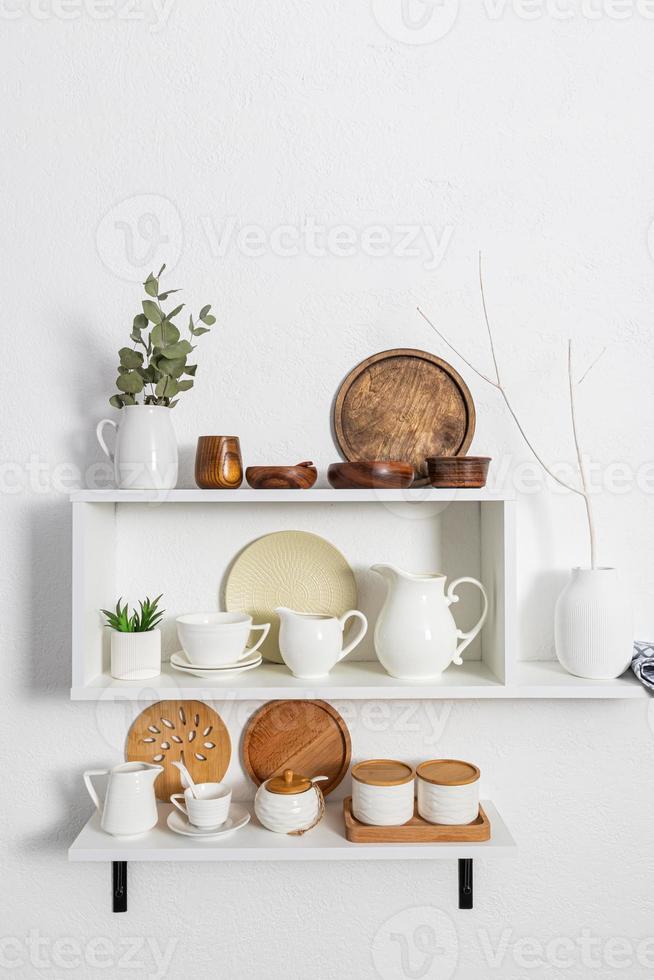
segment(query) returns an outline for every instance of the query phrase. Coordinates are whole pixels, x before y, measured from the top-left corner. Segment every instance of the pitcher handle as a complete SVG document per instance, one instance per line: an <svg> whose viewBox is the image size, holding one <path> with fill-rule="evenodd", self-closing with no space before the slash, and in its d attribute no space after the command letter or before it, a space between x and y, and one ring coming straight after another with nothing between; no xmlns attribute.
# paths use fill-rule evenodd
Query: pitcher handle
<svg viewBox="0 0 654 980"><path fill-rule="evenodd" d="M361 612L357 610L350 610L339 617L339 621L344 632L347 620L351 618L358 618L361 622L361 626L358 633L342 651L337 662L339 662L352 650L359 644L366 634L368 627L368 622L366 616Z"/></svg>
<svg viewBox="0 0 654 980"><path fill-rule="evenodd" d="M461 639L461 643L457 646L453 660L453 664L462 665L461 653L472 641L477 636L485 622L488 611L488 598L486 590L482 583L471 577L461 577L451 583L447 591L447 595L448 605L459 601L459 597L454 594L456 588L463 583L469 583L478 587L482 594L484 602L484 607L481 616L476 624L470 631L466 632L457 629L457 636Z"/></svg>
<svg viewBox="0 0 654 980"><path fill-rule="evenodd" d="M83 777L88 792L99 813L103 812L99 797L90 777L95 776L104 776L108 775L108 770L91 770L84 772Z"/></svg>
<svg viewBox="0 0 654 980"><path fill-rule="evenodd" d="M103 437L103 429L106 424L110 425L117 431L118 427L117 423L111 419L103 419L96 425L96 436L102 450L112 463L114 462L114 455L109 449Z"/></svg>

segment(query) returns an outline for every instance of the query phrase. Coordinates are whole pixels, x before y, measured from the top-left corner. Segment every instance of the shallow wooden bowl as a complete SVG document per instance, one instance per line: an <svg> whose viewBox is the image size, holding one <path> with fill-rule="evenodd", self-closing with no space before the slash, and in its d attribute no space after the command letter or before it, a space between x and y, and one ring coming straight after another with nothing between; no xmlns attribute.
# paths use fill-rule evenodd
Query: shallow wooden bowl
<svg viewBox="0 0 654 980"><path fill-rule="evenodd" d="M313 463L308 460L292 466L252 466L246 468L246 480L252 489L309 489L315 484L317 477L317 470Z"/></svg>
<svg viewBox="0 0 654 980"><path fill-rule="evenodd" d="M357 461L333 463L329 466L327 475L330 485L336 489L366 489L370 488L385 489L402 489L410 487L414 478L414 469L411 463L399 461Z"/></svg>
<svg viewBox="0 0 654 980"><path fill-rule="evenodd" d="M491 458L487 457L465 456L437 456L426 458L429 485L435 488L477 489L485 487Z"/></svg>

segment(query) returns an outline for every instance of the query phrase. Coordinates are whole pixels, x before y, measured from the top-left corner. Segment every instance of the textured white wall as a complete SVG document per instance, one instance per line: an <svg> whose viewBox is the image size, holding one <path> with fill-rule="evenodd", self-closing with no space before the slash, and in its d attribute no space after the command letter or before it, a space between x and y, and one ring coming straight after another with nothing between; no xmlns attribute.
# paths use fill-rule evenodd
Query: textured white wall
<svg viewBox="0 0 654 980"><path fill-rule="evenodd" d="M361 357L393 345L447 352L414 311L420 303L475 361L489 370L476 281L476 252L485 251L488 295L507 383L534 438L550 460L571 457L563 396L565 339L573 336L582 362L610 348L581 391L580 419L588 454L604 464L628 462L634 472L651 459L654 278L647 231L654 216L651 5L641 2L506 3L409 5L404 26L399 0L323 3L205 2L4 0L0 10L3 146L0 163L4 343L2 637L4 785L3 934L1 976L155 976L153 951L176 939L168 975L295 978L388 977L648 977L654 970L651 947L637 943L654 933L651 895L654 716L645 703L471 703L415 705L408 721L392 703L387 718L356 713L352 720L354 753L418 758L436 753L474 759L521 844L515 859L477 864L475 911L455 910L455 864L139 866L131 870L129 915L111 916L107 867L66 864L66 848L91 811L79 775L85 767L114 763L131 713L119 705L70 704L70 512L64 490L74 468L100 460L92 429L107 409L117 348L125 342L145 272L168 257L190 304L215 303L220 325L201 341L197 387L174 412L189 484L194 440L199 432L239 432L249 461L337 458L329 427L331 401L340 380ZM585 561L580 506L568 497L546 491L520 495L520 643L525 657L552 655L552 601L571 565ZM638 599L640 634L654 635L651 491L641 480L597 499L603 562L618 565ZM474 448L517 465L529 459L497 396L456 360L474 392L479 422ZM407 225L419 228L412 255L394 254ZM314 226L348 226L326 245ZM527 937L549 946L540 967ZM128 937L142 937L133 961L124 958ZM434 955L428 930L435 921L440 947ZM281 255L296 234L296 255ZM79 965L75 943L88 955Z"/></svg>

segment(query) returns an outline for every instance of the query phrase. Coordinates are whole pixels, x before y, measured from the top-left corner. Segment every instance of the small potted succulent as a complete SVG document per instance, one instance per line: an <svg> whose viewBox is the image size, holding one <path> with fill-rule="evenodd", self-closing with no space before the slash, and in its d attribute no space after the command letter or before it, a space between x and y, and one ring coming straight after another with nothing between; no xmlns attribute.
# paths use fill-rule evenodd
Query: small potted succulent
<svg viewBox="0 0 654 980"><path fill-rule="evenodd" d="M121 680L139 680L159 676L161 669L161 634L157 626L162 621L164 611L157 608L162 595L152 600L148 597L138 603L140 608L130 614L127 602L121 607L122 596L118 601L114 611L100 610L106 618L106 626L111 629L111 677Z"/></svg>
<svg viewBox="0 0 654 980"><path fill-rule="evenodd" d="M181 339L180 330L175 322L185 307L181 303L166 312L162 306L177 289L161 288L160 279L166 268L164 264L157 274L150 273L144 284L146 297L141 304L142 310L134 319L130 336L133 345L120 348L116 384L117 390L109 400L112 406L120 410L122 416L119 425L112 419L102 419L96 429L97 438L103 451L114 465L116 486L122 489L173 489L177 483L178 459L177 443L169 411L177 404L179 395L193 387L197 366L187 362L195 347L191 341L206 333L216 321L209 304L202 307L196 319L191 315L188 322L188 339ZM114 452L107 447L102 431L107 424L116 430Z"/></svg>

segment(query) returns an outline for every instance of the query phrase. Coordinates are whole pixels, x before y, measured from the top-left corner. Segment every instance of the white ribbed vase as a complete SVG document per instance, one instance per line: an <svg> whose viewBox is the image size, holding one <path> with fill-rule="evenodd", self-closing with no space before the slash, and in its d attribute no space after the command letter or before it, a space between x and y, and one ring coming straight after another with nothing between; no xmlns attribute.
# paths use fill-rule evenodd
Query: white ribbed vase
<svg viewBox="0 0 654 980"><path fill-rule="evenodd" d="M152 678L158 676L161 671L161 634L157 628L146 632L134 633L119 632L115 630L111 630L111 676L116 679L123 680L138 680Z"/></svg>
<svg viewBox="0 0 654 980"><path fill-rule="evenodd" d="M558 598L555 609L555 647L559 662L570 674L589 679L615 679L625 672L631 663L633 644L633 618L630 601L621 587L616 568L583 569L575 567L572 571L570 581Z"/></svg>

